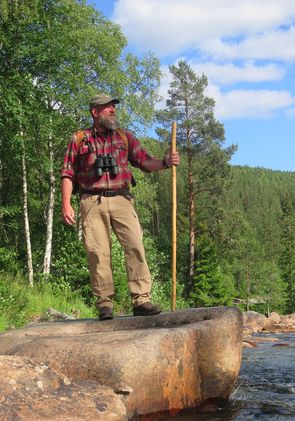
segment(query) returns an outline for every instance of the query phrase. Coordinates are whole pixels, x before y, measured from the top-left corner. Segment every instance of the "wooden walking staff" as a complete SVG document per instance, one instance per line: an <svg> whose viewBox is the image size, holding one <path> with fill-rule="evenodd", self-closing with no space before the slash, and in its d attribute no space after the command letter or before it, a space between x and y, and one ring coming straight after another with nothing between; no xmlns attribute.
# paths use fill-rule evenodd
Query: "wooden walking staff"
<svg viewBox="0 0 295 421"><path fill-rule="evenodd" d="M171 308L174 312L176 308L176 216L177 206L176 183L176 167L174 164L171 168L172 174L172 297ZM176 123L175 120L172 124L172 138L171 147L172 153L176 153Z"/></svg>

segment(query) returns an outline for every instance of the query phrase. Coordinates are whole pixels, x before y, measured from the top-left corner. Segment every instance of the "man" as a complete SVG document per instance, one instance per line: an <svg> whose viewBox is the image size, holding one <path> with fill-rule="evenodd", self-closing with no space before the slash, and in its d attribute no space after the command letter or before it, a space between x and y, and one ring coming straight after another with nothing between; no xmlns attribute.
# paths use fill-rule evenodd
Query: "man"
<svg viewBox="0 0 295 421"><path fill-rule="evenodd" d="M128 188L133 181L132 174L128 167L128 161L134 166L146 172L158 171L179 164L179 154L169 151L163 159L151 157L132 133L120 129L116 117L116 104L120 103L117 98L104 94L97 94L90 100L90 111L93 121L93 126L85 131L75 133L67 149L61 174L62 206L62 215L65 223L71 225L75 224L75 214L70 202L74 184L78 185L81 200L80 205L84 243L86 248L89 268L92 292L97 299L97 306L100 320L112 319L114 287L111 264L111 230L113 230L124 251L125 255L128 284L132 302L134 315L155 315L161 312L160 307L150 302L151 280L150 272L146 261L142 238L142 230L136 213L133 206L133 200Z"/></svg>

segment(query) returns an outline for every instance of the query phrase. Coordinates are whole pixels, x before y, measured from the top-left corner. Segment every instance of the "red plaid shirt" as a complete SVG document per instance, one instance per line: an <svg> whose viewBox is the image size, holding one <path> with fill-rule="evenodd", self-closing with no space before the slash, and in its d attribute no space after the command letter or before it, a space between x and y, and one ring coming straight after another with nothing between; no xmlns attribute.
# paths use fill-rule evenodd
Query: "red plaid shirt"
<svg viewBox="0 0 295 421"><path fill-rule="evenodd" d="M125 131L128 141L128 152L124 141L116 131L113 132L109 131L106 135L99 134L93 126L85 130L85 134L87 135L87 139L83 139L79 146L77 143L77 132L73 135L71 141L68 145L61 174L61 178L68 177L78 184L81 190L95 190L99 189L110 190L115 190L129 186L132 179L132 174L128 167L128 160L131 165L149 173L145 163L152 158L142 146L139 141L132 133ZM116 176L109 171L105 171L101 177L97 176L95 161L97 156L101 155L111 154L116 160L118 166L119 172Z"/></svg>

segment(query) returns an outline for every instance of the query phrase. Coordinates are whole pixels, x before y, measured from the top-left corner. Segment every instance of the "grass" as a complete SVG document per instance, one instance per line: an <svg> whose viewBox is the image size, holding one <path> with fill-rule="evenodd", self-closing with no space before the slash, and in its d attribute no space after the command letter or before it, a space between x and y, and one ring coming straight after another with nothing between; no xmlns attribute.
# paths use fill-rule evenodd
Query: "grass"
<svg viewBox="0 0 295 421"><path fill-rule="evenodd" d="M30 288L26 282L20 277L13 277L10 275L0 274L0 332L9 329L22 327L29 323L38 319L49 307L53 307L57 311L71 315L75 314L80 318L92 318L97 316L95 307L86 305L84 298L77 292L72 292L66 283L52 283L43 281L37 283L34 287Z"/></svg>

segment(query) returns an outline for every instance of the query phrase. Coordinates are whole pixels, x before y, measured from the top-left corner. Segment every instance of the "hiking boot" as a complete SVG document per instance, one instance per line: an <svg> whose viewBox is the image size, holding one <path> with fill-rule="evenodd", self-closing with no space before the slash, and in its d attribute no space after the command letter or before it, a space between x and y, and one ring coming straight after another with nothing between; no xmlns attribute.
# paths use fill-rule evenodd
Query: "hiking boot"
<svg viewBox="0 0 295 421"><path fill-rule="evenodd" d="M112 309L109 307L106 306L99 309L99 319L100 321L114 319Z"/></svg>
<svg viewBox="0 0 295 421"><path fill-rule="evenodd" d="M133 308L133 312L134 316L149 316L158 314L162 312L161 308L158 306L150 302L146 302L141 305L137 306Z"/></svg>

